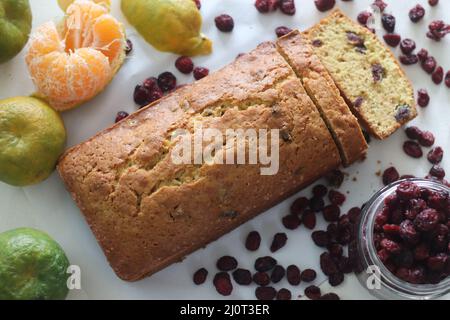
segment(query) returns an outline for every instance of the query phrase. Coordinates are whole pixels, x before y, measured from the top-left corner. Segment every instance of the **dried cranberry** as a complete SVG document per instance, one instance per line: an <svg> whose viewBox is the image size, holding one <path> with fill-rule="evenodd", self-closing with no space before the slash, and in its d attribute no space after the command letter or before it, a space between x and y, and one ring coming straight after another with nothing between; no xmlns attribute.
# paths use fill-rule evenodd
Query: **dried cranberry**
<svg viewBox="0 0 450 320"><path fill-rule="evenodd" d="M323 42L319 39L314 39L311 44L315 47L321 47L323 44Z"/></svg>
<svg viewBox="0 0 450 320"><path fill-rule="evenodd" d="M436 68L436 69L432 74L432 80L435 84L439 84L443 81L444 73L443 68L440 66Z"/></svg>
<svg viewBox="0 0 450 320"><path fill-rule="evenodd" d="M397 197L401 200L408 200L420 197L421 195L421 191L420 187L416 184L410 181L402 181L398 186L396 190Z"/></svg>
<svg viewBox="0 0 450 320"><path fill-rule="evenodd" d="M126 39L125 52L126 55L128 55L132 52L133 48L133 44L131 40L130 39Z"/></svg>
<svg viewBox="0 0 450 320"><path fill-rule="evenodd" d="M398 235L400 231L400 226L399 226L395 224L384 224L382 228L385 234L390 237Z"/></svg>
<svg viewBox="0 0 450 320"><path fill-rule="evenodd" d="M245 246L249 251L255 251L259 249L261 241L261 237L258 231L251 231L248 235L246 239Z"/></svg>
<svg viewBox="0 0 450 320"><path fill-rule="evenodd" d="M220 272L216 274L214 278L213 283L218 293L224 296L226 296L230 295L233 289L233 288L229 274L225 272Z"/></svg>
<svg viewBox="0 0 450 320"><path fill-rule="evenodd" d="M230 271L236 269L238 264L236 259L234 257L228 256L224 256L220 258L219 258L216 264L217 268L221 271Z"/></svg>
<svg viewBox="0 0 450 320"><path fill-rule="evenodd" d="M372 68L372 75L374 82L379 82L384 78L385 74L385 70L380 64L376 63L377 64L373 64L371 70Z"/></svg>
<svg viewBox="0 0 450 320"><path fill-rule="evenodd" d="M266 13L270 11L274 11L278 8L280 0L256 0L255 2L255 6L259 12L264 13Z"/></svg>
<svg viewBox="0 0 450 320"><path fill-rule="evenodd" d="M390 253L394 253L392 254L399 253L401 250L401 246L397 243L395 241L385 238L383 239L382 239L380 243L381 247L388 251Z"/></svg>
<svg viewBox="0 0 450 320"><path fill-rule="evenodd" d="M430 56L429 56L425 58L421 64L423 70L428 73L431 74L435 71L437 64L437 63L434 57Z"/></svg>
<svg viewBox="0 0 450 320"><path fill-rule="evenodd" d="M223 32L230 32L233 30L234 26L234 21L232 17L230 15L226 14L221 14L215 18L215 24L218 29Z"/></svg>
<svg viewBox="0 0 450 320"><path fill-rule="evenodd" d="M348 31L346 34L348 42L353 45L358 47L362 47L364 44L364 39L355 33L353 32Z"/></svg>
<svg viewBox="0 0 450 320"><path fill-rule="evenodd" d="M448 255L444 253L440 253L440 254L428 258L427 261L427 266L430 270L437 271L443 270L448 260Z"/></svg>
<svg viewBox="0 0 450 320"><path fill-rule="evenodd" d="M406 154L414 158L418 158L422 157L423 153L423 152L420 146L417 142L413 141L406 141L403 146L403 149Z"/></svg>
<svg viewBox="0 0 450 320"><path fill-rule="evenodd" d="M372 13L368 11L362 11L362 12L358 14L357 19L358 22L363 25L366 25L369 19L370 18L372 17Z"/></svg>
<svg viewBox="0 0 450 320"><path fill-rule="evenodd" d="M406 55L411 53L415 50L416 46L415 42L411 39L407 38L401 41L400 46L401 51Z"/></svg>
<svg viewBox="0 0 450 320"><path fill-rule="evenodd" d="M428 37L434 40L439 41L447 34L450 33L450 25L445 24L444 21L440 20L435 20L430 23L428 27L429 27L429 31L427 33L427 37Z"/></svg>
<svg viewBox="0 0 450 320"><path fill-rule="evenodd" d="M307 297L312 300L316 300L320 298L321 296L321 292L320 288L314 285L312 285L307 287L306 287L304 292Z"/></svg>
<svg viewBox="0 0 450 320"><path fill-rule="evenodd" d="M438 4L439 0L428 0L429 5L432 6L436 6Z"/></svg>
<svg viewBox="0 0 450 320"><path fill-rule="evenodd" d="M315 228L316 224L316 217L315 213L310 210L306 210L303 214L302 217L302 221L304 226L309 229L312 230Z"/></svg>
<svg viewBox="0 0 450 320"><path fill-rule="evenodd" d="M190 57L182 56L178 58L175 63L176 68L182 73L187 74L191 73L193 71L194 65L192 60Z"/></svg>
<svg viewBox="0 0 450 320"><path fill-rule="evenodd" d="M325 252L321 254L320 259L320 266L324 274L328 276L332 274L334 274L338 272L338 269L336 263L329 253L327 252Z"/></svg>
<svg viewBox="0 0 450 320"><path fill-rule="evenodd" d="M435 140L435 138L433 134L431 132L427 131L423 131L419 137L418 140L419 144L425 147L430 147L434 144Z"/></svg>
<svg viewBox="0 0 450 320"><path fill-rule="evenodd" d="M250 285L252 282L252 276L250 271L248 270L239 268L239 269L234 270L232 274L234 281L240 285Z"/></svg>
<svg viewBox="0 0 450 320"><path fill-rule="evenodd" d="M394 16L390 14L383 14L381 19L382 23L383 26L386 31L392 33L395 29L396 20Z"/></svg>
<svg viewBox="0 0 450 320"><path fill-rule="evenodd" d="M265 272L270 270L274 268L277 263L277 260L269 256L264 256L266 257L261 257L255 260L255 270L262 272Z"/></svg>
<svg viewBox="0 0 450 320"><path fill-rule="evenodd" d="M314 196L317 197L324 197L328 192L328 191L327 187L321 184L314 186L312 191Z"/></svg>
<svg viewBox="0 0 450 320"><path fill-rule="evenodd" d="M323 295L318 299L321 300L340 300L340 298L337 294L333 293L327 293Z"/></svg>
<svg viewBox="0 0 450 320"><path fill-rule="evenodd" d="M307 282L311 282L315 280L317 276L316 271L315 271L312 269L305 269L301 274L301 280Z"/></svg>
<svg viewBox="0 0 450 320"><path fill-rule="evenodd" d="M420 235L416 230L413 222L409 220L404 220L400 225L400 237L407 243L413 245L417 244L420 240Z"/></svg>
<svg viewBox="0 0 450 320"><path fill-rule="evenodd" d="M348 215L350 222L355 224L359 222L361 214L361 209L358 207L354 207L350 209L347 214L349 214Z"/></svg>
<svg viewBox="0 0 450 320"><path fill-rule="evenodd" d="M116 116L115 120L115 124L116 123L124 119L130 115L127 112L123 111L119 111Z"/></svg>
<svg viewBox="0 0 450 320"><path fill-rule="evenodd" d="M260 286L267 286L270 282L270 276L265 272L256 272L253 276L252 278L255 283Z"/></svg>
<svg viewBox="0 0 450 320"><path fill-rule="evenodd" d="M422 48L422 50L421 48L417 54L419 61L424 62L428 57L428 52L427 50Z"/></svg>
<svg viewBox="0 0 450 320"><path fill-rule="evenodd" d="M382 176L383 184L386 185L387 185L396 181L399 179L399 174L395 167L389 167L384 171Z"/></svg>
<svg viewBox="0 0 450 320"><path fill-rule="evenodd" d="M418 59L417 55L413 54L409 54L411 55L401 55L399 58L401 63L405 65L412 65L417 63L418 61Z"/></svg>
<svg viewBox="0 0 450 320"><path fill-rule="evenodd" d="M416 6L409 11L409 16L411 21L415 23L419 21L424 17L425 13L425 9L419 4L416 5Z"/></svg>
<svg viewBox="0 0 450 320"><path fill-rule="evenodd" d="M327 11L331 9L335 6L335 0L314 0L316 7L319 11L323 12Z"/></svg>
<svg viewBox="0 0 450 320"><path fill-rule="evenodd" d="M333 274L331 274L328 279L330 285L334 287L340 285L344 280L344 274L340 272Z"/></svg>
<svg viewBox="0 0 450 320"><path fill-rule="evenodd" d="M288 239L286 233L276 233L274 237L270 248L271 252L275 252L284 247Z"/></svg>
<svg viewBox="0 0 450 320"><path fill-rule="evenodd" d="M201 8L201 4L200 0L194 0L195 3L199 11Z"/></svg>
<svg viewBox="0 0 450 320"><path fill-rule="evenodd" d="M300 284L301 279L300 274L301 276L300 269L295 265L289 265L287 268L286 272L286 276L289 284L296 286Z"/></svg>
<svg viewBox="0 0 450 320"><path fill-rule="evenodd" d="M337 205L333 204L332 205L326 206L323 210L323 214L325 221L329 222L333 222L338 221L340 214L340 209Z"/></svg>
<svg viewBox="0 0 450 320"><path fill-rule="evenodd" d="M421 130L416 126L410 126L405 129L405 134L406 132L407 137L413 140L418 140L419 138L422 134L422 130Z"/></svg>
<svg viewBox="0 0 450 320"><path fill-rule="evenodd" d="M334 170L325 176L325 177L330 186L337 188L339 188L342 184L344 180L344 174L342 171L338 170Z"/></svg>
<svg viewBox="0 0 450 320"><path fill-rule="evenodd" d="M340 258L343 254L343 246L339 244L333 243L328 246L328 251L332 257L336 258Z"/></svg>
<svg viewBox="0 0 450 320"><path fill-rule="evenodd" d="M329 238L327 232L322 230L317 230L319 231L314 231L311 235L313 241L317 246L322 247L326 247L329 243Z"/></svg>
<svg viewBox="0 0 450 320"><path fill-rule="evenodd" d="M445 177L445 171L441 166L437 165L433 165L429 172L431 176L433 176L441 180Z"/></svg>
<svg viewBox="0 0 450 320"><path fill-rule="evenodd" d="M291 292L287 289L285 288L283 288L278 291L276 296L276 300L291 300L292 296Z"/></svg>
<svg viewBox="0 0 450 320"><path fill-rule="evenodd" d="M422 243L415 247L414 252L414 256L415 260L420 261L426 260L429 256L429 250L428 246L424 243Z"/></svg>
<svg viewBox="0 0 450 320"><path fill-rule="evenodd" d="M428 90L423 89L419 89L418 92L418 99L417 101L419 106L423 107L427 107L429 103L430 99L430 97L427 91Z"/></svg>
<svg viewBox="0 0 450 320"><path fill-rule="evenodd" d="M346 199L345 195L338 191L334 190L330 190L328 195L329 199L332 204L340 206L344 203Z"/></svg>
<svg viewBox="0 0 450 320"><path fill-rule="evenodd" d="M319 211L323 210L325 204L324 201L322 197L314 197L310 199L309 204L310 208L315 212L319 212Z"/></svg>
<svg viewBox="0 0 450 320"><path fill-rule="evenodd" d="M434 209L429 208L431 209L426 209L419 213L416 218L415 217L414 223L417 229L421 231L430 231L436 227L439 221L439 213Z"/></svg>
<svg viewBox="0 0 450 320"><path fill-rule="evenodd" d="M443 158L443 153L444 153L442 148L438 146L429 151L429 152L427 156L428 161L433 164L437 164L441 162Z"/></svg>
<svg viewBox="0 0 450 320"><path fill-rule="evenodd" d="M445 76L445 85L450 88L450 70L448 71L447 72Z"/></svg>
<svg viewBox="0 0 450 320"><path fill-rule="evenodd" d="M255 295L258 300L273 300L276 296L277 292L276 291L273 287L257 287L255 291Z"/></svg>
<svg viewBox="0 0 450 320"><path fill-rule="evenodd" d="M286 229L293 230L297 229L300 226L301 222L300 218L296 215L292 214L289 214L282 218L282 223Z"/></svg>
<svg viewBox="0 0 450 320"><path fill-rule="evenodd" d="M281 12L287 15L294 15L296 12L295 1L293 0L280 0L280 4L279 5ZM335 0L331 0L333 1Z"/></svg>
<svg viewBox="0 0 450 320"><path fill-rule="evenodd" d="M193 71L194 78L197 80L199 80L209 75L209 69L202 67L195 67Z"/></svg>
<svg viewBox="0 0 450 320"><path fill-rule="evenodd" d="M273 270L270 278L273 283L277 283L281 281L284 277L286 273L285 269L281 266L280 265L276 265Z"/></svg>
<svg viewBox="0 0 450 320"><path fill-rule="evenodd" d="M410 106L405 104L406 105L400 105L396 106L396 113L394 117L395 117L396 121L401 123L408 119L409 118L411 114L411 110Z"/></svg>
<svg viewBox="0 0 450 320"><path fill-rule="evenodd" d="M373 5L379 8L381 12L383 12L387 6L387 4L382 0L375 0L372 5Z"/></svg>
<svg viewBox="0 0 450 320"><path fill-rule="evenodd" d="M208 272L205 268L201 268L194 273L193 278L193 282L197 285L203 284L206 280L208 273Z"/></svg>
<svg viewBox="0 0 450 320"><path fill-rule="evenodd" d="M275 32L278 38L279 38L286 35L292 31L292 29L285 26L280 26L275 29Z"/></svg>
<svg viewBox="0 0 450 320"><path fill-rule="evenodd" d="M309 200L305 197L300 197L293 202L290 208L290 212L295 215L299 215L303 213L303 212L309 205Z"/></svg>
<svg viewBox="0 0 450 320"><path fill-rule="evenodd" d="M172 90L175 89L177 82L176 77L170 72L164 72L158 76L158 85L164 93Z"/></svg>
<svg viewBox="0 0 450 320"><path fill-rule="evenodd" d="M149 98L150 94L150 92L148 89L141 85L137 85L135 88L133 98L134 96L134 99L135 103L141 106L144 106L148 104L150 100Z"/></svg>
<svg viewBox="0 0 450 320"><path fill-rule="evenodd" d="M393 47L397 47L401 40L401 39L400 35L392 33L388 33L390 34L385 34L383 37L384 41L390 46Z"/></svg>

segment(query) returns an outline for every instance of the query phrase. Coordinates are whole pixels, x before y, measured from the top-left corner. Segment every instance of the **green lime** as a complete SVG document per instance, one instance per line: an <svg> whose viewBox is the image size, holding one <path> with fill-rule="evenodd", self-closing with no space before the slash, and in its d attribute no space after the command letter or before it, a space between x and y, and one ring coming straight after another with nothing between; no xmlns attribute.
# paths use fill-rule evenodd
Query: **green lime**
<svg viewBox="0 0 450 320"><path fill-rule="evenodd" d="M66 270L69 266L69 262L64 252L57 242L56 242L45 233L40 231L28 228L20 228L4 232L0 234L0 300L30 300L39 299L43 300L60 299L65 299L68 293L67 280L69 275Z"/></svg>
<svg viewBox="0 0 450 320"><path fill-rule="evenodd" d="M32 16L28 0L0 0L0 63L8 61L20 52L27 42L31 30Z"/></svg>
<svg viewBox="0 0 450 320"><path fill-rule="evenodd" d="M44 102L36 98L28 97L14 97L0 101L0 180L15 186L23 186L37 183L47 178L54 170L58 159L64 150L66 138L66 131L62 120L58 113Z"/></svg>

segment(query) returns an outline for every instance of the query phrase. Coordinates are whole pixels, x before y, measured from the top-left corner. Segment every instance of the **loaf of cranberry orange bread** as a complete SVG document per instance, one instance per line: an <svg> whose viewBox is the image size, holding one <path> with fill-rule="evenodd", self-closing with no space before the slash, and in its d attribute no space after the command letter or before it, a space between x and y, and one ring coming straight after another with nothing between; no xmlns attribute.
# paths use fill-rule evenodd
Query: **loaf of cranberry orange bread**
<svg viewBox="0 0 450 320"><path fill-rule="evenodd" d="M319 23L315 25L304 33L309 39L315 51L331 75L336 84L357 116L372 134L379 139L385 139L401 126L412 119L417 115L415 104L413 88L392 53L371 31L348 18L341 11L337 9Z"/></svg>
<svg viewBox="0 0 450 320"><path fill-rule="evenodd" d="M211 242L309 184L329 171L338 167L341 163L339 152L325 123L294 72L272 43L264 43L252 52L244 55L221 70L191 85L184 87L69 150L61 158L58 169L68 189L81 210L117 275L124 280L134 281L152 274ZM267 164L175 164L172 157L179 139L196 129L200 123L204 128L214 128L225 134L226 129L279 129L279 170L273 175L261 175L260 169ZM233 146L233 141L226 140L214 157L219 157Z"/></svg>
<svg viewBox="0 0 450 320"><path fill-rule="evenodd" d="M330 131L339 149L343 163L347 166L360 159L364 156L367 150L367 144L360 127L357 118L353 115L348 106L341 96L339 91L329 74L318 57L314 53L308 39L303 36L297 29L277 41L278 51L282 54L300 78L305 89L318 108Z"/></svg>

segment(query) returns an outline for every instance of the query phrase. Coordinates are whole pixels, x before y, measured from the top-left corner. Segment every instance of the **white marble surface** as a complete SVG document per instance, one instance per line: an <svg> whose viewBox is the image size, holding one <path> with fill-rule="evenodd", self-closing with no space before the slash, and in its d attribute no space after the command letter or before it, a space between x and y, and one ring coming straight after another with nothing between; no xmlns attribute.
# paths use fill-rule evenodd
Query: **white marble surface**
<svg viewBox="0 0 450 320"><path fill-rule="evenodd" d="M194 271L202 265L214 273L216 258L226 254L236 256L244 268L251 268L255 258L269 253L268 249L273 234L283 229L279 218L288 212L289 205L294 198L287 200L203 249L187 257L183 262L171 266L149 278L135 283L127 283L118 279L109 267L99 247L79 211L64 188L59 176L55 172L48 180L38 185L24 188L16 188L0 183L0 231L23 226L33 227L44 230L56 239L66 251L72 263L80 266L82 271L82 289L71 292L68 298L77 299L90 298L103 299L221 299L209 281L204 285L197 287L193 285L191 278ZM195 63L215 70L232 61L238 53L249 51L262 41L275 39L274 29L281 25L304 29L312 25L325 15L316 11L312 0L297 0L297 13L293 18L277 13L260 15L253 6L254 0L203 0L204 33L214 41L214 53L209 56L195 58ZM134 50L108 88L92 101L63 115L68 132L68 145L73 146L113 123L116 112L120 110L131 112L137 109L132 100L132 92L135 85L149 76L168 70L175 72L181 84L189 82L193 79L176 72L174 65L175 55L161 53L156 51L141 39L133 28L126 24L128 35L134 43ZM366 161L345 170L349 175L341 190L350 192L344 210L363 203L381 186L380 179L375 173L393 164L404 174L408 173L423 177L430 167L426 159L416 160L407 157L400 149L405 138L400 130L385 142L373 141ZM398 1L388 0L388 10L395 14L397 21L396 29L402 36L415 38L418 48L426 47L446 70L450 70L450 35L438 44L425 37L426 24L437 17L450 22L450 1L441 1L438 7L430 9L426 0L412 0ZM416 88L427 88L431 95L431 105L426 109L419 109L419 117L413 122L424 129L432 130L436 135L436 143L450 151L450 88L434 85L429 77L417 66L404 68ZM319 270L318 258L321 250L314 246L310 238L310 232L302 228L296 231L287 231L289 238L288 245L274 255L284 265L297 264L302 268L312 267ZM30 94L33 90L33 85L27 73L23 53L0 67L0 98ZM30 0L34 16L33 23L34 27L50 19L59 19L62 15L55 0ZM347 299L371 299L354 277L347 277L344 284L337 288L329 289L327 282L322 285L324 292L335 291ZM242 244L246 234L253 229L259 230L263 236L262 246L258 253L247 253ZM222 13L228 13L234 17L236 26L231 34L220 33L213 24L214 17ZM338 0L336 4L353 18L373 1L367 0L345 2ZM406 13L417 3L422 3L427 11L424 21L412 25ZM245 288L241 287L226 299L250 299L254 297L254 287ZM113 0L112 13L125 23L118 0ZM303 291L304 285L293 289L284 280L275 286L291 288L295 297ZM447 156L443 163L445 169L450 173L450 161ZM325 278L321 275L316 283L324 282ZM325 226L325 222L319 221L319 228ZM310 189L299 193L309 195Z"/></svg>

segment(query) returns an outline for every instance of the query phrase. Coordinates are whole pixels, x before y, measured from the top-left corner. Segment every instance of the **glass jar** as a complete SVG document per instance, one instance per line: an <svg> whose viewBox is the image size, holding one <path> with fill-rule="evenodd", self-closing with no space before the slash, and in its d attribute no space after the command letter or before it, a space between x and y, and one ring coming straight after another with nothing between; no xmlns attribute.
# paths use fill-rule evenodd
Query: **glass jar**
<svg viewBox="0 0 450 320"><path fill-rule="evenodd" d="M402 280L391 273L379 258L374 245L373 237L374 226L376 215L382 208L384 204L384 199L395 192L397 187L404 180L393 183L383 188L374 195L362 210L361 219L358 231L358 252L363 271L357 276L360 282L373 296L383 299L405 299L422 300L435 299L444 295L450 292L450 276L443 280L437 284L413 284ZM450 188L440 183L422 179L408 179L421 187L425 187L435 191L446 191L450 193Z"/></svg>

